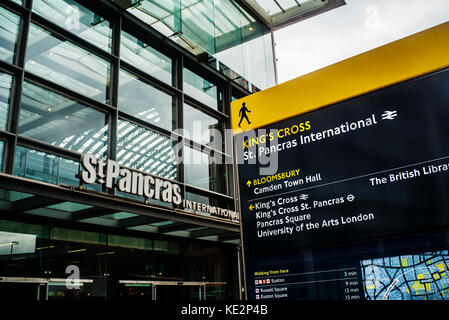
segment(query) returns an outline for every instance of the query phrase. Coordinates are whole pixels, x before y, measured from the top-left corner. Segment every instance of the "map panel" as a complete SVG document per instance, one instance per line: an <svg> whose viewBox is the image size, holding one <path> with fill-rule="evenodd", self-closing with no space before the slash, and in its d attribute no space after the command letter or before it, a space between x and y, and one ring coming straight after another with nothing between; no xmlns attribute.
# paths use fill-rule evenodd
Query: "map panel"
<svg viewBox="0 0 449 320"><path fill-rule="evenodd" d="M405 255L373 259L361 260L361 266L365 297L368 300L449 300L449 276L448 272L449 260L449 254L447 250L443 250L414 255Z"/></svg>

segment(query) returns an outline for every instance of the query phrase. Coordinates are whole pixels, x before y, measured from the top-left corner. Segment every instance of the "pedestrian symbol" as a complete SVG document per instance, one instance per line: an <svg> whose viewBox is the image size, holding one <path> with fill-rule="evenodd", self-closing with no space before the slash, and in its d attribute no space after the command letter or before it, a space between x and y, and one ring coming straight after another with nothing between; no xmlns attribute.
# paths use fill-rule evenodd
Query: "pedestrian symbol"
<svg viewBox="0 0 449 320"><path fill-rule="evenodd" d="M246 107L246 103L244 101L242 104L242 107L239 112L240 120L239 124L238 125L240 128L242 120L245 119L249 123L247 124L251 124L247 115L247 112L250 113L252 112Z"/></svg>

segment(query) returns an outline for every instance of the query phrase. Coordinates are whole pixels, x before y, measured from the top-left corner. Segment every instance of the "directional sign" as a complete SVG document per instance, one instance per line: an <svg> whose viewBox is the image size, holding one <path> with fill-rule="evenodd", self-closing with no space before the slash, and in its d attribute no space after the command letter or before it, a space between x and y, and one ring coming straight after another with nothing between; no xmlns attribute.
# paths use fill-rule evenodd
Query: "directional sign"
<svg viewBox="0 0 449 320"><path fill-rule="evenodd" d="M270 286L275 290L284 290L289 278L302 277L302 273L291 274L291 270L300 270L290 259L290 268L277 267L260 273L258 264L265 265L263 261L275 261L280 254L295 254L303 250L380 238L392 235L402 235L449 227L449 125L449 55L449 22L416 35L303 77L234 102L232 106L236 155L238 166L244 254L247 264L247 277L250 294L257 299L258 286ZM338 272L339 277L350 283L360 282L360 271ZM279 291L278 297L288 297L288 293ZM272 282L276 280L286 281L283 285Z"/></svg>
<svg viewBox="0 0 449 320"><path fill-rule="evenodd" d="M269 132L282 137L263 144L246 143L242 149L255 154L256 159L269 153L276 170L272 175L260 177L260 166L243 163L239 165L239 176L242 181L251 181L251 186L245 185L240 188L240 197L243 209L249 208L242 213L245 250L251 254L294 250L300 248L351 241L382 235L403 233L449 225L449 202L445 193L449 190L449 144L441 142L449 141L449 89L449 71L443 71L310 113L289 119L266 127L257 133L264 135ZM308 123L311 129L301 132L293 128L299 123ZM288 127L291 135L283 134Z"/></svg>

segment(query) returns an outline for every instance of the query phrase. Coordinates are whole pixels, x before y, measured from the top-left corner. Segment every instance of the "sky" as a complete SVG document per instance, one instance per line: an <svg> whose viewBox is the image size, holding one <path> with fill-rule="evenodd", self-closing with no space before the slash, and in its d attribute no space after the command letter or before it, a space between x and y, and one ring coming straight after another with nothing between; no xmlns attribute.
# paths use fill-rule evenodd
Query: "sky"
<svg viewBox="0 0 449 320"><path fill-rule="evenodd" d="M274 37L276 45L276 52L278 76L278 82L281 83L324 67L407 36L440 24L449 20L449 0L346 0L346 5L314 17L289 26L274 32Z"/></svg>

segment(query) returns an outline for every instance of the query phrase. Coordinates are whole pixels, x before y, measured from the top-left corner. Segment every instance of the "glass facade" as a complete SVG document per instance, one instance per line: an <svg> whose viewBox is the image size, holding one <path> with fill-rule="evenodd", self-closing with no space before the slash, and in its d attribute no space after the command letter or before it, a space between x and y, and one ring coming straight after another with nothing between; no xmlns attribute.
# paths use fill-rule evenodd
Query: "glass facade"
<svg viewBox="0 0 449 320"><path fill-rule="evenodd" d="M172 84L172 59L163 54L137 38L122 30L121 36L120 49L120 57L122 61L134 66L138 66L144 72L170 85Z"/></svg>
<svg viewBox="0 0 449 320"><path fill-rule="evenodd" d="M129 12L117 14L120 9L109 1L61 0L54 1L35 0L31 1L1 1L0 6L0 166L2 175L18 183L7 184L4 179L0 180L0 210L5 213L0 222L0 299L6 298L2 293L15 291L17 283L4 284L4 277L28 277L46 280L33 289L32 296L50 300L65 299L135 299L139 297L146 299L178 297L184 299L199 299L234 298L240 295L236 269L238 253L236 245L240 243L237 223L233 222L234 230L224 229L221 221L209 213L183 210L180 206L109 189L98 182L88 185L80 183L81 154L91 153L100 159L114 159L123 167L171 180L180 186L183 198L231 210L236 209L233 189L228 187L234 171L223 160L232 158L232 145L225 145L224 130L230 126L229 107L230 96L243 97L249 93L243 85L229 81L215 68L200 64L180 47L155 35L151 26L142 27ZM64 284L49 278L67 278L66 268L72 264L80 268L84 282L79 290L68 290ZM13 246L4 252L1 241L8 241L6 237L34 239L34 251L24 252ZM164 284L171 281L188 281L187 287L169 287ZM135 286L132 281L147 280L144 286ZM26 297L28 289L20 289ZM25 184L34 191L24 190Z"/></svg>
<svg viewBox="0 0 449 320"><path fill-rule="evenodd" d="M112 45L112 31L110 27L110 22L99 15L89 10L77 2L70 0L58 0L54 1L34 0L32 10L46 19L58 25L106 51L110 52Z"/></svg>
<svg viewBox="0 0 449 320"><path fill-rule="evenodd" d="M3 164L4 150L4 141L0 140L0 168L3 168Z"/></svg>
<svg viewBox="0 0 449 320"><path fill-rule="evenodd" d="M75 161L44 152L20 146L17 146L16 149L14 169L14 175L31 179L55 184L78 185L79 181L76 177L79 170L79 164Z"/></svg>
<svg viewBox="0 0 449 320"><path fill-rule="evenodd" d="M194 300L205 299L197 294L207 292L206 300L225 299L230 297L225 294L230 290L229 285L217 285L216 289L210 285L203 291L202 282L214 279L224 282L231 279L230 271L224 268L224 260L235 261L232 251L210 247L204 244L198 244L169 240L154 240L106 233L82 231L43 224L31 224L20 222L0 220L0 241L6 241L6 236L20 237L22 243L29 241L35 242L35 252L16 253L0 249L0 268L3 277L20 277L26 274L29 279L48 279L42 283L39 291L39 282L33 288L20 287L21 296L15 298L22 302L31 299L56 301L67 300L103 300L107 299L120 300ZM81 270L79 289L68 289L65 282L67 275L67 266ZM186 276L190 279L197 281L196 286L181 287L160 285L165 281L176 281ZM15 291L20 284L8 283L0 283L0 296L10 302L8 295ZM147 278L155 279L151 282L135 284L136 277L141 280ZM11 198L11 194L1 194L0 198ZM152 283L157 291L157 295L152 294ZM171 290L171 296L167 296L166 290ZM187 288L194 289L190 292L183 292ZM206 254L198 255L199 251Z"/></svg>
<svg viewBox="0 0 449 320"><path fill-rule="evenodd" d="M18 34L20 21L20 17L5 9L0 6L0 18L2 22L0 28L0 59L9 63L13 63L15 55L15 50Z"/></svg>
<svg viewBox="0 0 449 320"><path fill-rule="evenodd" d="M119 95L118 106L120 110L145 121L167 130L171 130L176 128L176 109L174 104L174 100L172 96L141 80L129 73L121 69L119 79Z"/></svg>
<svg viewBox="0 0 449 320"><path fill-rule="evenodd" d="M196 142L221 151L224 143L223 136L223 131L224 127L223 123L219 120L202 112L199 110L187 104L184 104L184 124L185 136Z"/></svg>
<svg viewBox="0 0 449 320"><path fill-rule="evenodd" d="M219 157L213 157L195 149L186 146L184 157L185 178L187 183L204 189L221 193L225 193L225 188L226 174L224 168L223 160Z"/></svg>
<svg viewBox="0 0 449 320"><path fill-rule="evenodd" d="M275 85L275 70L273 67L274 56L273 51L273 43L272 34L270 33L264 35L216 53L214 56L219 62L219 67L225 74L229 76L252 92L255 92Z"/></svg>
<svg viewBox="0 0 449 320"><path fill-rule="evenodd" d="M67 166L59 159L66 159L78 163L82 153L92 153L100 158L113 157L125 166L175 180L186 185L222 193L231 208L235 205L225 187L229 178L226 165L210 165L210 151L199 151L203 147L218 150L220 158L232 156L224 151L233 149L225 144L224 131L228 125L229 116L224 112L224 84L218 74L210 71L203 73L184 66L176 52L168 45L165 50L160 42L154 48L147 37L136 37L130 23L126 21L121 28L115 28L113 15L84 1L62 0L51 2L35 0L30 8L23 9L31 17L29 25L19 35L20 16L9 10L7 5L0 6L0 12L9 22L2 27L0 48L4 62L14 65L15 55L20 55L20 67L24 76L24 82L18 80L16 91L21 93L13 101L15 106L10 106L13 83L22 76L15 68L0 73L0 130L10 131L19 135L22 145L12 149L15 156L9 156L7 171L23 177L60 184L63 179L56 171ZM177 165L185 147L184 154L200 161L196 164ZM236 83L231 83L233 92L241 96L248 92ZM198 144L195 149L186 148L182 139ZM200 172L209 178L201 183L194 175ZM37 169L47 163L53 163L49 168ZM19 39L25 42L17 53ZM34 165L23 160L33 158ZM74 178L67 183L73 186ZM174 135L174 131L183 133Z"/></svg>
<svg viewBox="0 0 449 320"><path fill-rule="evenodd" d="M150 130L124 120L119 120L118 126L117 147L117 156L118 162L127 167L139 170L163 177L175 180L177 176L177 172L175 160L175 155L172 147L173 141L167 137Z"/></svg>
<svg viewBox="0 0 449 320"><path fill-rule="evenodd" d="M122 8L163 34L170 39L196 55L203 54L208 56L209 63L219 71L237 81L247 89L251 91L256 91L270 87L275 84L275 64L273 50L272 38L269 28L253 17L235 1L221 0L190 1L184 0L160 0L154 1L145 0L122 3Z"/></svg>
<svg viewBox="0 0 449 320"><path fill-rule="evenodd" d="M22 100L19 120L18 133L62 148L66 148L81 153L92 153L101 158L107 154L107 146L108 128L105 114L92 108L28 82L24 82Z"/></svg>
<svg viewBox="0 0 449 320"><path fill-rule="evenodd" d="M3 73L0 73L0 129L6 130L7 128L7 124L9 112L10 97L12 84L12 79L13 79L11 75Z"/></svg>
<svg viewBox="0 0 449 320"><path fill-rule="evenodd" d="M211 108L216 109L221 109L219 98L219 93L216 86L188 69L183 69L184 88L183 86L185 92L200 102Z"/></svg>
<svg viewBox="0 0 449 320"><path fill-rule="evenodd" d="M41 77L52 81L58 84L90 98L93 98L101 102L108 102L108 93L110 66L108 62L83 49L69 41L62 40L51 33L34 24L31 24L29 33L25 69Z"/></svg>

